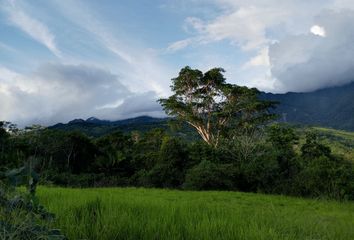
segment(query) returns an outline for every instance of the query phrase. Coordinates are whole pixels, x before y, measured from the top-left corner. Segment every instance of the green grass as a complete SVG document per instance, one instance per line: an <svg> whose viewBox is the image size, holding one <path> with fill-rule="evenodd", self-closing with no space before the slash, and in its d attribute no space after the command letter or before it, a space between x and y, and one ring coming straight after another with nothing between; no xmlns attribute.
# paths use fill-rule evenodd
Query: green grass
<svg viewBox="0 0 354 240"><path fill-rule="evenodd" d="M168 190L126 188L76 189L39 187L38 193L41 203L58 216L55 225L63 231L71 239L177 239L262 239L266 240L277 239L309 239L317 240L322 239L335 240L346 239L350 240L354 239L354 202L339 203L334 201L314 200L277 196L232 192L199 192Z"/></svg>

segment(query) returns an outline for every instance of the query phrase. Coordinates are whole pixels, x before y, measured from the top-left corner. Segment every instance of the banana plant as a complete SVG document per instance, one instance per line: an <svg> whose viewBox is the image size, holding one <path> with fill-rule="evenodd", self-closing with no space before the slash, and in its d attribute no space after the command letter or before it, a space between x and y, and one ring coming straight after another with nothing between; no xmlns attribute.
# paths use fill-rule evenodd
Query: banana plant
<svg viewBox="0 0 354 240"><path fill-rule="evenodd" d="M19 168L8 170L4 172L0 172L0 239L34 239L63 240L67 238L57 229L51 229L50 226L54 219L54 215L50 213L40 204L38 199L35 194L36 192L36 187L39 180L39 176L33 169L33 159L30 159L25 165ZM27 192L20 191L16 188L25 184L27 188Z"/></svg>

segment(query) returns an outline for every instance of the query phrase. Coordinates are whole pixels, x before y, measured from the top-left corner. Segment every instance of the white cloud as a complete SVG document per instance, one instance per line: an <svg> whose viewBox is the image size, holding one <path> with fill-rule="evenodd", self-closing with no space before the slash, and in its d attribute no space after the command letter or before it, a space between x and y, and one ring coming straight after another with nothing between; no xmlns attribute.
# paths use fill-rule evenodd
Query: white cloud
<svg viewBox="0 0 354 240"><path fill-rule="evenodd" d="M223 11L217 17L210 19L202 19L195 17L190 17L186 18L186 31L190 33L193 28L198 39L203 38L198 42L203 43L227 40L232 44L246 51L255 50L257 51L267 46L275 40L277 36L273 35L282 35L290 32L295 33L301 33L308 29L306 26L310 22L312 17L321 11L316 0L302 1L296 1L288 0L284 1L272 0L265 1L255 0L244 1L238 0L214 0L215 6ZM280 32L276 31L280 28ZM322 5L325 7L326 3Z"/></svg>
<svg viewBox="0 0 354 240"><path fill-rule="evenodd" d="M354 27L352 23L354 20L354 11L350 10L334 11L323 11L323 12L313 20L326 31L326 37L322 37L312 34L305 34L289 36L286 38L271 46L269 51L272 75L276 80L275 86L278 91L310 91L326 87L340 85L354 81Z"/></svg>
<svg viewBox="0 0 354 240"><path fill-rule="evenodd" d="M161 105L157 101L158 98L155 92L150 91L143 93L137 94L133 94L123 100L118 106L103 109L96 115L101 118L108 119L127 118L136 117L144 115L155 117L165 117L166 115L162 109Z"/></svg>
<svg viewBox="0 0 354 240"><path fill-rule="evenodd" d="M147 47L147 49L134 45L136 43L135 38L133 41L124 34L117 33L116 26L110 26L105 22L101 21L101 17L86 1L72 0L56 0L54 6L69 20L90 34L100 43L102 47L106 49L118 57L117 63L112 64L116 66L115 72L119 74L123 82L133 91L139 92L154 91L161 95L169 92L169 82L171 74L171 71L166 63L161 62Z"/></svg>
<svg viewBox="0 0 354 240"><path fill-rule="evenodd" d="M316 25L313 25L310 30L312 34L313 33L315 35L322 36L320 37L324 37L326 36L326 32L324 28L320 26Z"/></svg>
<svg viewBox="0 0 354 240"><path fill-rule="evenodd" d="M170 44L167 48L166 52L168 52L172 53L185 48L195 42L195 39L191 38L187 39L186 39L174 42Z"/></svg>
<svg viewBox="0 0 354 240"><path fill-rule="evenodd" d="M205 24L201 19L194 17L188 17L185 19L185 23L184 28L186 32L191 31L190 28L191 26L192 28L192 30L198 30L196 31L201 32L205 31Z"/></svg>
<svg viewBox="0 0 354 240"><path fill-rule="evenodd" d="M10 23L17 27L27 34L32 38L42 44L49 49L52 53L58 57L61 57L61 52L57 47L55 41L55 37L50 31L46 25L29 15L17 4L15 0L7 1L7 4L3 4L1 7L7 12Z"/></svg>
<svg viewBox="0 0 354 240"><path fill-rule="evenodd" d="M256 67L261 66L265 66L269 67L270 66L269 53L269 49L270 48L266 47L262 49L261 49L258 54L243 65L244 68Z"/></svg>
<svg viewBox="0 0 354 240"><path fill-rule="evenodd" d="M69 121L75 118L87 118L93 116L97 116L101 118L114 120L139 115L146 114L151 115L162 114L161 108L156 102L157 96L155 92L141 93L133 93L120 82L119 77L105 70L93 66L81 65L45 64L32 73L25 75L19 74L5 68L0 68L0 103L0 119L12 121L21 125L24 125L29 123L50 124ZM117 101L121 103L116 106Z"/></svg>
<svg viewBox="0 0 354 240"><path fill-rule="evenodd" d="M241 66L241 70L236 71L237 63L230 67L232 73L230 77L243 78L251 77L246 85L260 87L258 88L277 92L294 91L309 91L329 86L339 85L354 80L353 44L354 38L354 29L352 25L354 18L354 5L352 0L325 0L320 2L316 0L286 0L282 1L276 0L250 0L246 1L240 0L213 0L219 12L215 18L206 16L198 18L194 16L186 18L186 33L193 35L185 41L181 40L170 45L175 47L175 51L193 44L204 44L215 42L228 41L230 45L235 47L235 53L248 54L255 54Z"/></svg>

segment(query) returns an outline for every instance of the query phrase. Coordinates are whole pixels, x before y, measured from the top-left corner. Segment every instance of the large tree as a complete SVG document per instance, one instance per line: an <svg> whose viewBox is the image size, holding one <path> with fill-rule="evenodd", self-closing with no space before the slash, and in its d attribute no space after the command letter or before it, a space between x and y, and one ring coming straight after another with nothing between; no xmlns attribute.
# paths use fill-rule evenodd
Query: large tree
<svg viewBox="0 0 354 240"><path fill-rule="evenodd" d="M172 79L171 89L174 94L168 98L159 100L166 113L174 117L178 120L186 121L190 125L195 128L204 141L213 147L217 147L222 137L226 137L229 132L234 130L257 126L274 117L274 115L269 113L268 109L274 106L274 102L259 100L259 91L254 88L248 88L226 83L223 73L226 72L221 68L214 68L204 73L197 69L192 69L188 66L181 69L178 77Z"/></svg>

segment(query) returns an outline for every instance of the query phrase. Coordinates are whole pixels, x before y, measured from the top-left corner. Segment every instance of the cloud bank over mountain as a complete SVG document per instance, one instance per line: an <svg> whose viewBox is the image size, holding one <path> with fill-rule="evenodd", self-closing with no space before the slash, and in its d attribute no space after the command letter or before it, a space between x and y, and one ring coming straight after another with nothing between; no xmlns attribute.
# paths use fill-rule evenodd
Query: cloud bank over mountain
<svg viewBox="0 0 354 240"><path fill-rule="evenodd" d="M178 75L178 71L186 65L205 71L213 67L224 67L227 81L235 84L258 88L263 91L279 93L288 91L303 92L349 83L354 80L354 7L353 0L247 0L179 0L163 1L157 0L144 2L107 0L103 5L101 1L65 0L39 0L35 2L20 0L0 0L0 120L8 120L22 125L35 123L48 124L93 116L113 120L141 115L164 116L161 108L156 101L159 97L169 95L170 79Z"/></svg>
<svg viewBox="0 0 354 240"><path fill-rule="evenodd" d="M21 125L25 124L29 122L47 125L57 121L61 122L65 122L78 117L87 118L92 116L96 116L105 119L118 119L138 116L144 114L155 116L161 116L161 108L156 101L157 97L156 93L152 91L143 93L134 93L121 83L118 76L107 71L96 67L84 65L45 64L29 75L24 76L1 69L0 81L1 85L0 92L0 99L2 111L0 118L15 121ZM11 80L6 80L11 76ZM16 109L12 109L15 105Z"/></svg>
<svg viewBox="0 0 354 240"><path fill-rule="evenodd" d="M255 54L243 65L243 69L252 70L257 74L245 74L250 78L248 84L266 90L274 92L300 91L310 91L322 88L345 84L354 80L354 28L352 23L354 19L354 5L352 1L332 0L323 1L309 0L301 0L297 1L289 0L281 1L271 0L267 1L257 0L244 1L234 0L214 0L213 3L221 9L220 14L213 18L203 18L189 17L185 19L186 28L193 33L192 37L172 43L169 48L176 51L194 45L200 45L226 41L239 48L245 53ZM239 71L234 71L234 75L243 74Z"/></svg>
<svg viewBox="0 0 354 240"><path fill-rule="evenodd" d="M286 37L277 43L271 45L269 49L269 54L272 76L276 78L275 89L297 91L310 91L322 88L341 85L354 81L354 25L352 24L354 20L354 11L348 10L336 11L324 11L315 18L316 26L321 26L312 34L304 34Z"/></svg>

